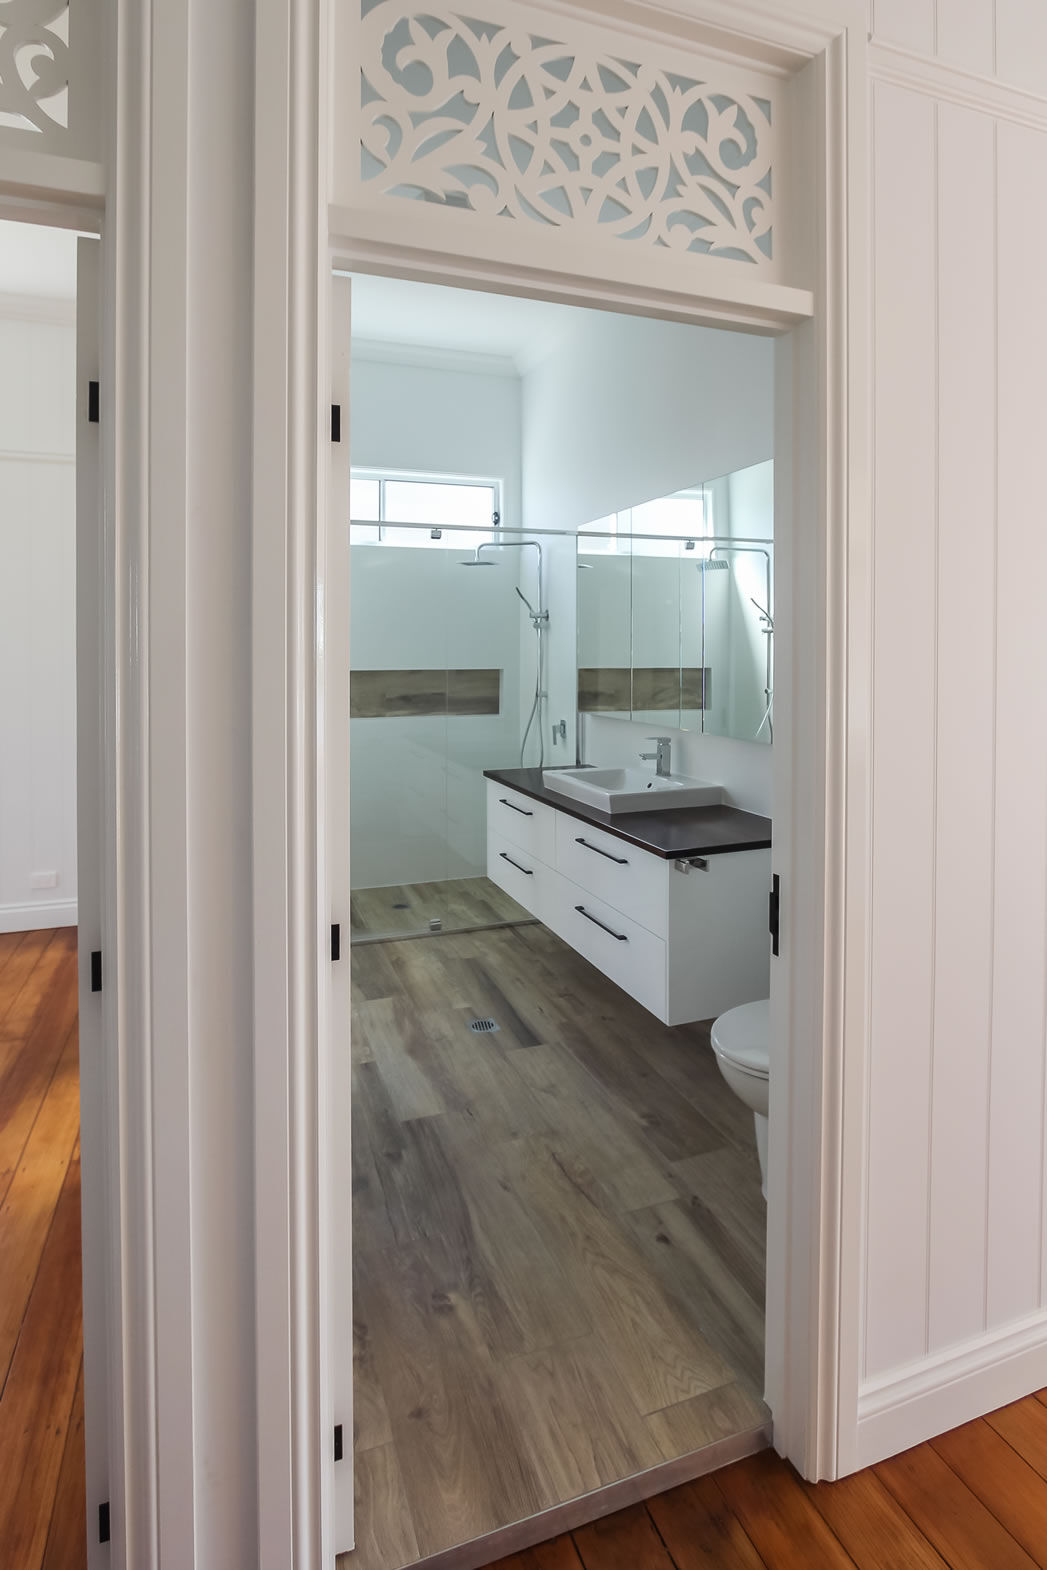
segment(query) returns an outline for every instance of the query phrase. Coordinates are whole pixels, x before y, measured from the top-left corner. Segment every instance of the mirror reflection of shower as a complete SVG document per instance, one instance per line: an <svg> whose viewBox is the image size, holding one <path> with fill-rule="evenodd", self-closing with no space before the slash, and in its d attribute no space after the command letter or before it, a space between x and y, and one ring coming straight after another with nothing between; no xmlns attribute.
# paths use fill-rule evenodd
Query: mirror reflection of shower
<svg viewBox="0 0 1047 1570"><path fill-rule="evenodd" d="M536 637L535 684L531 709L522 737L520 753L520 766L524 768L527 746L532 728L537 724L538 752L538 768L544 766L544 731L542 707L546 696L544 686L544 649L543 634L549 622L549 612L544 606L542 550L537 540L484 542L477 546L473 556L459 564L466 567L488 567L496 565L493 561L485 560L481 554L485 551L512 549L534 549L537 553L538 608L533 607L517 585L516 593L526 609Z"/></svg>
<svg viewBox="0 0 1047 1570"><path fill-rule="evenodd" d="M770 552L766 549L750 546L736 546L719 544L714 546L706 565L711 566L720 565L714 558L728 554L758 555L764 558L766 608L753 597L749 596L760 617L761 631L765 639L765 657L764 708L762 718L754 733L754 739L758 739L766 724L769 738L773 744L773 648L774 626L772 611L772 573Z"/></svg>

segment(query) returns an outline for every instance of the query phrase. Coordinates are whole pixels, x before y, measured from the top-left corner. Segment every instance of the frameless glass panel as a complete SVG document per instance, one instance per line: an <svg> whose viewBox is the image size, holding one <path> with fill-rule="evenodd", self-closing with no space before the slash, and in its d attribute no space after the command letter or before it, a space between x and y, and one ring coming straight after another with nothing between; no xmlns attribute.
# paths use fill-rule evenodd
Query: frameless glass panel
<svg viewBox="0 0 1047 1570"><path fill-rule="evenodd" d="M429 552L410 549L391 551L380 544L359 540L359 530L351 531L350 714L350 831L353 869L352 934L374 936L393 931L424 931L428 920L426 887L446 877L446 664L445 633L440 612L440 583L434 580L434 562Z"/></svg>
<svg viewBox="0 0 1047 1570"><path fill-rule="evenodd" d="M618 538L619 514L611 514L581 526L578 532L580 538L593 533L594 539L585 538L584 549L587 555L628 553L627 529L624 541Z"/></svg>
<svg viewBox="0 0 1047 1570"><path fill-rule="evenodd" d="M354 941L458 930L532 918L486 877L485 769L519 763L522 656L527 642L517 587L521 581L521 552L490 549L480 569L457 535L454 549L432 554L427 529L402 529L409 540L393 549L361 538L355 526L351 533L351 839L353 859L352 932Z"/></svg>

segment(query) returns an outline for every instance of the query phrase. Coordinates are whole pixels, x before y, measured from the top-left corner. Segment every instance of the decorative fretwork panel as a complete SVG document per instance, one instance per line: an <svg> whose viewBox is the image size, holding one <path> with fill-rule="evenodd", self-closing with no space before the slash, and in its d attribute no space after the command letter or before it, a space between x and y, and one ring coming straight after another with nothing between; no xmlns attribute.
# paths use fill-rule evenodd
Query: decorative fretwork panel
<svg viewBox="0 0 1047 1570"><path fill-rule="evenodd" d="M412 198L481 214L592 233L684 252L706 253L765 266L772 259L772 99L742 91L714 63L697 75L690 61L656 64L594 44L592 32L557 19L550 33L511 19L490 0L461 13L444 7L412 9L402 0L364 0L360 38L360 178L369 194Z"/></svg>
<svg viewBox="0 0 1047 1570"><path fill-rule="evenodd" d="M95 0L0 0L0 141L81 159L97 157L99 39L103 32L102 6Z"/></svg>

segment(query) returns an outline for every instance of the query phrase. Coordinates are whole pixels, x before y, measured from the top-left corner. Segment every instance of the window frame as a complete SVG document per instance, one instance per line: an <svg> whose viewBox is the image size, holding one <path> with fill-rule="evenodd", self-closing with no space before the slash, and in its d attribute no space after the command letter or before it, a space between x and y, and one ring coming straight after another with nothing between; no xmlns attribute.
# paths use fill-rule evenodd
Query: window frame
<svg viewBox="0 0 1047 1570"><path fill-rule="evenodd" d="M503 505L504 481L501 477L394 468L350 465L350 488L355 480L377 481L379 488L378 519L353 518L350 499L349 518L350 529L377 528L377 539L353 541L360 544L376 544L403 548L407 543L401 539L386 537L386 530L409 529L417 533L419 546L438 543L444 533L473 536L484 533L493 541L504 527ZM493 492L492 523L486 532L471 525L449 525L436 522L404 522L386 518L386 486L391 483L403 483L438 486L470 487Z"/></svg>

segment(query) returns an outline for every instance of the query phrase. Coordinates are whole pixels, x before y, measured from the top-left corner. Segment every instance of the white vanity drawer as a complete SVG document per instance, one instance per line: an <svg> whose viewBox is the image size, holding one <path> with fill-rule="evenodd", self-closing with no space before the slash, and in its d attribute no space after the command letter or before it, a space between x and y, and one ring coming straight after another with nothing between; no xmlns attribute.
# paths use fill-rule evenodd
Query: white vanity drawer
<svg viewBox="0 0 1047 1570"><path fill-rule="evenodd" d="M665 941L558 872L550 875L543 919L559 936L659 1018L664 1019L666 1011L667 959Z"/></svg>
<svg viewBox="0 0 1047 1570"><path fill-rule="evenodd" d="M565 877L660 937L667 937L669 863L662 859L592 825L562 813L556 816L556 867Z"/></svg>
<svg viewBox="0 0 1047 1570"><path fill-rule="evenodd" d="M555 822L557 815L553 809L534 799L489 780L487 784L487 829L499 836L528 851L551 866L555 859Z"/></svg>
<svg viewBox="0 0 1047 1570"><path fill-rule="evenodd" d="M489 878L532 914L541 918L546 903L547 885L552 871L536 857L489 829L487 839L487 873Z"/></svg>

